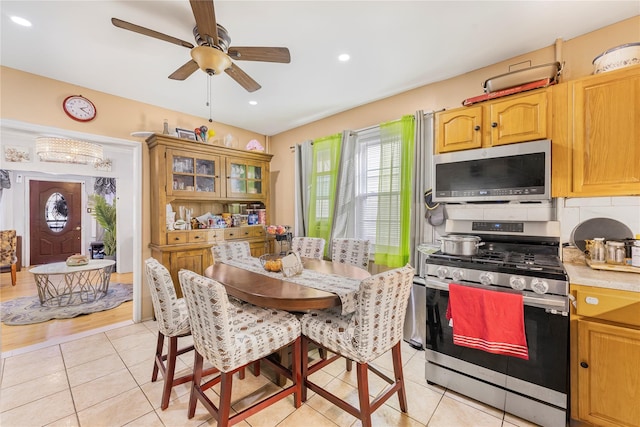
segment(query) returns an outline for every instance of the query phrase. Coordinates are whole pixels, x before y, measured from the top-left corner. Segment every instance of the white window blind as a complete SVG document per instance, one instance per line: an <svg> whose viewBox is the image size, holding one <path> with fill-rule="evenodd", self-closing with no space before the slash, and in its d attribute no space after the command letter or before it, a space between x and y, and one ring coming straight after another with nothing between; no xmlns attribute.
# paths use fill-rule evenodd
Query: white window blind
<svg viewBox="0 0 640 427"><path fill-rule="evenodd" d="M399 211L400 201L400 170L399 166L400 150L400 139L393 139L386 141L381 141L379 126L358 133L356 140L357 148L357 165L355 173L357 174L356 199L356 238L367 239L374 245L380 243L389 246L398 246L400 241ZM380 188L390 190L380 192Z"/></svg>

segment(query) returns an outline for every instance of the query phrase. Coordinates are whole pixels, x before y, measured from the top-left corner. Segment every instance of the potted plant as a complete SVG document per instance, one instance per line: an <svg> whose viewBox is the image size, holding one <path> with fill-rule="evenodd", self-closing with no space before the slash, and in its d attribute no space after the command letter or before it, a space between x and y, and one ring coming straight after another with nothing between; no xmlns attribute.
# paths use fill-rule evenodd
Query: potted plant
<svg viewBox="0 0 640 427"><path fill-rule="evenodd" d="M91 214L96 220L100 226L104 229L103 239L105 257L114 258L116 250L116 210L115 199L111 206L102 195L94 194L88 197L89 199L91 210Z"/></svg>

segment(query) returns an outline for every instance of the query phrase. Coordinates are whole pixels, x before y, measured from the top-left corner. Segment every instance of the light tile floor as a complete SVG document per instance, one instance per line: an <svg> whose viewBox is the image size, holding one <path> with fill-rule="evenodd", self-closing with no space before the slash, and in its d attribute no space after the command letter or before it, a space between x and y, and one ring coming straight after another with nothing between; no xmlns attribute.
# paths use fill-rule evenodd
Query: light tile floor
<svg viewBox="0 0 640 427"><path fill-rule="evenodd" d="M163 381L150 382L157 331L155 322L150 321L72 337L66 342L42 345L29 351L4 354L0 367L0 425L9 427L54 426L216 426L215 420L198 404L195 418L188 420L189 383L174 388L169 408L163 412L159 407ZM467 426L528 426L532 424L496 409L439 387L428 385L424 378L424 352L418 351L403 343L402 353L408 400L408 414L400 413L397 398L393 397L373 414L373 425L377 427L390 426L462 427ZM308 401L295 411L291 396L237 424L241 426L266 427L361 426L358 420L310 391ZM357 405L357 395L355 370L347 373L344 362L337 361L313 375L315 382L322 384L339 396ZM262 376L255 377L248 372L244 380L234 382L233 409L240 410L249 399L239 399L243 395L268 393L276 387L269 379L270 373L264 368ZM391 357L383 356L375 364L391 376ZM179 370L187 371L192 363L192 353L179 357ZM385 383L371 375L371 394L379 392ZM209 392L213 395L220 390L215 387Z"/></svg>

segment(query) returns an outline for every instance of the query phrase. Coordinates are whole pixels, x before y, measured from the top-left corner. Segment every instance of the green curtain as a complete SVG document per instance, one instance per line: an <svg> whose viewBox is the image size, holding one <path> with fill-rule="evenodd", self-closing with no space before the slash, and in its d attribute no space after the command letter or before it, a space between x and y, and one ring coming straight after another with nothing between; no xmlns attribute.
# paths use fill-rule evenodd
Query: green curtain
<svg viewBox="0 0 640 427"><path fill-rule="evenodd" d="M342 136L340 133L333 135L313 140L313 154L311 180L308 237L323 237L327 243L329 239L332 226L340 152ZM325 244L325 257L327 254L329 245Z"/></svg>
<svg viewBox="0 0 640 427"><path fill-rule="evenodd" d="M406 265L410 258L410 238L412 187L412 176L414 145L414 116L407 115L398 120L380 124L381 155L380 161L379 194L376 230L375 263L393 267L400 267Z"/></svg>

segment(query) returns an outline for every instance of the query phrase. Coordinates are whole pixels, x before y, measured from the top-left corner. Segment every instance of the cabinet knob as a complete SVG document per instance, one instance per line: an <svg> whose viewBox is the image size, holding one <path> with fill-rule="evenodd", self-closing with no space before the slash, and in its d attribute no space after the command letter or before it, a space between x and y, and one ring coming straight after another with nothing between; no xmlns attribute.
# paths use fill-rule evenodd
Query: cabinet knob
<svg viewBox="0 0 640 427"><path fill-rule="evenodd" d="M174 240L178 241L181 239L179 237L175 237Z"/></svg>
<svg viewBox="0 0 640 427"><path fill-rule="evenodd" d="M491 125L491 127L496 128L498 126L497 122L492 122Z"/></svg>
<svg viewBox="0 0 640 427"><path fill-rule="evenodd" d="M194 239L200 239L201 236L196 235L195 237L194 235Z"/></svg>
<svg viewBox="0 0 640 427"><path fill-rule="evenodd" d="M475 131L479 131L480 130L480 126L478 125L477 124L474 128Z"/></svg>
<svg viewBox="0 0 640 427"><path fill-rule="evenodd" d="M583 368L587 368L589 367L588 363L587 363L583 361L584 362L580 362L580 366Z"/></svg>

